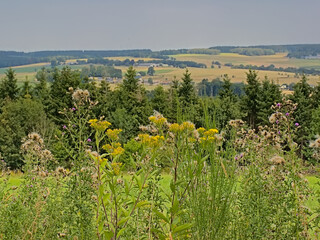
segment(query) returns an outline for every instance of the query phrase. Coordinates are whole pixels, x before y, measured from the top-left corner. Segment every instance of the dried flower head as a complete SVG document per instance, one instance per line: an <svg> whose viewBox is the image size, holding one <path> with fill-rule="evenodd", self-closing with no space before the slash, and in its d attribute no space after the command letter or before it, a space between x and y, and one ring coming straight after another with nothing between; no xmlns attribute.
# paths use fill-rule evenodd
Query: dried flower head
<svg viewBox="0 0 320 240"><path fill-rule="evenodd" d="M284 164L285 163L285 159L283 157L276 155L272 157L269 161L273 163L274 164L281 165L279 164Z"/></svg>

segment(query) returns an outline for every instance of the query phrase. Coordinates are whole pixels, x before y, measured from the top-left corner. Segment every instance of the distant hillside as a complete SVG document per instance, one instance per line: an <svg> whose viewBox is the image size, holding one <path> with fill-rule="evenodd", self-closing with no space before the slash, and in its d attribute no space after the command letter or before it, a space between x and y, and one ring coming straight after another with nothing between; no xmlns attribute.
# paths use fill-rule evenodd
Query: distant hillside
<svg viewBox="0 0 320 240"><path fill-rule="evenodd" d="M288 52L288 57L293 58L304 58L310 56L315 56L320 55L320 44L297 44L293 45L268 45L246 46L247 47L239 46L219 46L209 48L211 49L215 49L221 51L219 52L227 53L238 52L239 54L248 55L255 50L258 54L255 55L270 55L268 54L259 54L259 51L260 52L267 51L264 53L271 53L271 51L276 52L274 53L281 52Z"/></svg>
<svg viewBox="0 0 320 240"><path fill-rule="evenodd" d="M162 60L164 64L168 64L163 61L165 60L176 61L168 55L189 54L196 54L217 55L220 53L236 53L249 56L271 55L280 52L288 52L288 57L293 58L302 58L316 56L320 55L320 44L298 44L296 45L269 45L247 46L246 47L240 46L220 46L208 48L181 49L177 49L157 51L153 51L149 49L118 50L77 50L55 51L44 51L30 52L0 51L0 68L24 65L43 62L48 62L55 61L62 62L68 59L79 59L83 58L102 59L108 57L127 57L150 58L156 58Z"/></svg>

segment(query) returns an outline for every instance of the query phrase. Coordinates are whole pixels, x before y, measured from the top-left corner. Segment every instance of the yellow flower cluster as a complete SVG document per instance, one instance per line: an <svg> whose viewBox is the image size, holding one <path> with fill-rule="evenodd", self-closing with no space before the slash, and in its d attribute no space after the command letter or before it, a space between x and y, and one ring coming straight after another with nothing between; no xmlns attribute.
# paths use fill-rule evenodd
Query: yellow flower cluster
<svg viewBox="0 0 320 240"><path fill-rule="evenodd" d="M111 130L113 129L108 129L106 133L107 136L113 141L115 141L119 139L119 135L121 131L122 133L122 130L121 129L117 129Z"/></svg>
<svg viewBox="0 0 320 240"><path fill-rule="evenodd" d="M184 131L188 131L190 132L194 130L195 128L194 124L190 122L183 122L180 126L181 130Z"/></svg>
<svg viewBox="0 0 320 240"><path fill-rule="evenodd" d="M179 124L175 123L173 124L171 124L169 128L169 132L170 131L174 133L177 133L181 131L180 126Z"/></svg>
<svg viewBox="0 0 320 240"><path fill-rule="evenodd" d="M89 119L90 126L97 130L98 131L105 131L111 124L110 122L102 120L92 119L90 121Z"/></svg>
<svg viewBox="0 0 320 240"><path fill-rule="evenodd" d="M138 136L142 144L144 144L150 147L155 147L160 146L158 145L162 142L160 141L164 141L164 137L162 136L157 135L155 136L151 136L147 134L139 134Z"/></svg>
<svg viewBox="0 0 320 240"><path fill-rule="evenodd" d="M122 164L122 163L113 162L112 164L111 162L111 165L113 172L115 175L119 175L120 173L121 168Z"/></svg>
<svg viewBox="0 0 320 240"><path fill-rule="evenodd" d="M167 119L161 116L162 117L150 116L149 119L150 121L154 123L154 124L158 126L162 126L166 123Z"/></svg>
<svg viewBox="0 0 320 240"><path fill-rule="evenodd" d="M206 130L205 128L201 127L197 129L197 130L199 134L203 134Z"/></svg>
<svg viewBox="0 0 320 240"><path fill-rule="evenodd" d="M201 134L203 134L203 137L200 138L200 143L212 143L215 139L215 134L219 132L218 131L217 129L210 129L206 131L202 131ZM199 130L198 128L198 132L200 133Z"/></svg>
<svg viewBox="0 0 320 240"><path fill-rule="evenodd" d="M109 153L114 157L115 157L124 153L125 151L121 146L121 144L119 143L113 143L112 145L108 144L106 144L103 146L101 147Z"/></svg>
<svg viewBox="0 0 320 240"><path fill-rule="evenodd" d="M176 123L170 125L169 130L170 131L174 133L185 132L183 131L192 132L195 128L194 124L188 121L189 122L184 122L180 125Z"/></svg>

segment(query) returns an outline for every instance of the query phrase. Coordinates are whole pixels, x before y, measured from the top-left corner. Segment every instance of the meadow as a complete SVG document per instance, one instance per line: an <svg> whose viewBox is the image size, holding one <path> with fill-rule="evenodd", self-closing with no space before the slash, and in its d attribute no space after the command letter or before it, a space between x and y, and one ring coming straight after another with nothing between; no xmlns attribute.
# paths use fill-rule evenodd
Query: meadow
<svg viewBox="0 0 320 240"><path fill-rule="evenodd" d="M53 158L46 150L40 135L32 132L24 141L21 148L25 157L23 172L14 176L8 172L2 162L2 169L0 185L0 219L3 223L0 227L0 239L52 239L56 238L75 239L250 239L318 239L319 195L320 183L318 177L303 175L306 169L295 152L295 144L292 140L295 129L290 129L292 118L283 118L279 112L287 112L290 105L283 109L277 109L276 117L280 124L261 129L256 133L240 120L231 120L223 133L211 127L209 121L206 128L202 127L196 129L192 122L170 123L160 114L156 112L149 119L149 124L141 128L143 132L123 146L120 142L121 129L110 129L111 123L105 120L86 119L86 99L83 95L74 103L78 113L68 113L69 121L63 128L74 142L71 152L74 159L70 168L64 168L53 162ZM82 135L83 129L87 125L91 126L90 141L87 135ZM63 133L61 144L68 144L65 138ZM290 146L291 150L284 151L285 146ZM96 149L91 151L91 141ZM276 133L280 130L283 132L280 136Z"/></svg>

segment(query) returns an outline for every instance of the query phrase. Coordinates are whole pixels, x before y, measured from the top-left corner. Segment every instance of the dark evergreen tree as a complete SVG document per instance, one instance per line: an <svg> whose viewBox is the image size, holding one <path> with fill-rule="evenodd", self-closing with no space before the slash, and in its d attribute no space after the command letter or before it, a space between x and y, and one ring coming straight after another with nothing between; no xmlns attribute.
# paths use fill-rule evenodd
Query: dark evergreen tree
<svg viewBox="0 0 320 240"><path fill-rule="evenodd" d="M45 108L48 106L49 94L50 93L47 82L48 82L48 73L45 68L43 68L38 72L37 73L36 78L38 82L35 87L34 86L33 93L34 97L44 104Z"/></svg>
<svg viewBox="0 0 320 240"><path fill-rule="evenodd" d="M294 92L291 98L294 103L297 103L297 107L294 113L294 116L297 126L292 126L298 128L296 133L295 140L298 144L299 148L298 153L301 157L305 159L309 158L311 154L308 148L309 141L313 137L311 125L312 119L312 112L314 108L312 96L313 91L311 86L307 83L307 79L305 75L303 75L299 83L295 84L294 88Z"/></svg>
<svg viewBox="0 0 320 240"><path fill-rule="evenodd" d="M245 96L243 96L242 101L241 107L245 115L245 119L252 128L256 128L257 118L257 114L259 110L258 97L260 93L260 85L258 77L256 71L250 69L248 73L246 73L247 77L247 84L245 87Z"/></svg>
<svg viewBox="0 0 320 240"><path fill-rule="evenodd" d="M232 84L230 79L228 75L224 75L222 87L219 92L220 105L219 112L220 112L219 117L219 128L224 128L231 119L235 119L240 118L239 100L237 96L234 93L232 89Z"/></svg>
<svg viewBox="0 0 320 240"><path fill-rule="evenodd" d="M187 106L196 102L196 96L192 78L191 77L191 72L190 74L187 68L184 74L183 73L182 81L179 87L178 93L183 107Z"/></svg>
<svg viewBox="0 0 320 240"><path fill-rule="evenodd" d="M177 122L179 117L180 114L181 116L181 110L179 98L179 92L178 94L180 84L178 80L177 80L175 76L174 79L168 91L168 114L167 119L168 117L169 122Z"/></svg>
<svg viewBox="0 0 320 240"><path fill-rule="evenodd" d="M53 77L54 81L53 82L50 89L50 100L49 111L50 115L57 123L61 123L62 120L59 112L66 108L69 108L73 106L72 99L72 92L78 88L80 84L80 75L78 71L72 71L70 67L65 67L60 71L56 68Z"/></svg>
<svg viewBox="0 0 320 240"><path fill-rule="evenodd" d="M124 135L129 138L135 135L138 131L140 125L146 125L148 122L148 117L152 114L152 110L147 98L145 89L139 84L139 80L136 76L136 72L131 65L127 71L124 78L123 83L119 86L118 90L114 94L114 110L123 109L126 113L126 118L130 117L132 119L126 119L126 121L131 121L129 128L124 128ZM113 121L116 122L117 120L114 116ZM117 128L121 126L116 125Z"/></svg>
<svg viewBox="0 0 320 240"><path fill-rule="evenodd" d="M281 101L282 97L282 95L279 86L276 85L273 81L269 81L267 77L266 76L264 80L262 83L260 93L258 97L258 105L257 120L257 124L260 125L267 125L269 122L268 118L269 120L270 115L275 111L271 109L272 105L276 103Z"/></svg>
<svg viewBox="0 0 320 240"><path fill-rule="evenodd" d="M30 98L31 98L32 90L31 86L30 85L29 81L25 81L23 84L22 88L21 86L20 95L21 97Z"/></svg>
<svg viewBox="0 0 320 240"><path fill-rule="evenodd" d="M98 102L97 106L95 108L95 114L97 117L101 116L105 116L106 119L109 119L111 116L111 109L113 109L114 101L113 97L113 93L110 88L110 86L108 82L104 80L102 80L100 84L100 86L97 90L97 97L96 99Z"/></svg>
<svg viewBox="0 0 320 240"><path fill-rule="evenodd" d="M153 92L153 97L151 100L152 108L157 111L164 115L166 118L168 115L168 104L169 106L168 98L168 94L164 89L162 86L159 86L155 88Z"/></svg>
<svg viewBox="0 0 320 240"><path fill-rule="evenodd" d="M17 98L18 96L19 90L17 84L17 80L15 72L12 68L8 68L10 69L6 70L4 79L3 80L0 85L0 95L1 99L9 98L9 99L13 100Z"/></svg>

